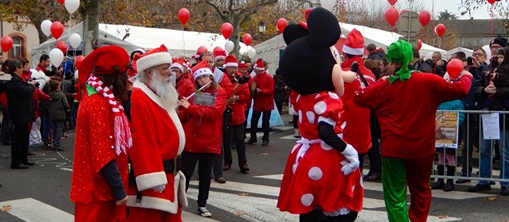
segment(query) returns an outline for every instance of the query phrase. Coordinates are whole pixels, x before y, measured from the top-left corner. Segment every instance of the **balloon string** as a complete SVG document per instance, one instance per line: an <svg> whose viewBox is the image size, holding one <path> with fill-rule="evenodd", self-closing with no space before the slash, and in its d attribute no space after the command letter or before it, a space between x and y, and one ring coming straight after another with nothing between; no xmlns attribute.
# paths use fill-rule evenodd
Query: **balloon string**
<svg viewBox="0 0 509 222"><path fill-rule="evenodd" d="M183 58L185 58L185 25L183 25L183 33L182 31L183 35L182 39L183 41Z"/></svg>
<svg viewBox="0 0 509 222"><path fill-rule="evenodd" d="M345 21L345 17L344 19L345 15L345 0L342 0L341 16L341 22L344 23Z"/></svg>
<svg viewBox="0 0 509 222"><path fill-rule="evenodd" d="M492 4L490 9L491 25L491 36L493 40L494 34L494 21L493 8L493 4Z"/></svg>

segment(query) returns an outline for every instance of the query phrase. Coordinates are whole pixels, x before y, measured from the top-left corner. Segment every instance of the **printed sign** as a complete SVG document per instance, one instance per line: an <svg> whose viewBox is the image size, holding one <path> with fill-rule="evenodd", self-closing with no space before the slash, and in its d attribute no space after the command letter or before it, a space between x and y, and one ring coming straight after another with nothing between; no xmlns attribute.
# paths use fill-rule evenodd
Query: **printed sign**
<svg viewBox="0 0 509 222"><path fill-rule="evenodd" d="M437 111L436 120L435 118L436 126L436 147L448 148L452 148L454 149L458 148L459 118L458 112L449 112Z"/></svg>

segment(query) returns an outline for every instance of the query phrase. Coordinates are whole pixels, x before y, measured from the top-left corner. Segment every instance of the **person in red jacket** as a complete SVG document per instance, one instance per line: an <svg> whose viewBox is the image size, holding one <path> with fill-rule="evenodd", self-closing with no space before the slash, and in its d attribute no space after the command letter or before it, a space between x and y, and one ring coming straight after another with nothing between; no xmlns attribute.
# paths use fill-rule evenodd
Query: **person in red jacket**
<svg viewBox="0 0 509 222"><path fill-rule="evenodd" d="M247 164L247 160L245 151L246 147L244 141L244 123L246 122L245 111L246 108L245 103L251 100L248 84L248 78L243 76L237 72L238 68L237 60L234 55L229 55L226 59L226 73L229 79L234 86L234 93L228 98L227 103L228 109L230 109L232 113L231 120L229 124L230 125L225 131L223 135L224 161L224 165L223 170L228 170L231 168L232 162L231 146L232 140L234 141L238 156L238 164L241 172L246 174L249 170Z"/></svg>
<svg viewBox="0 0 509 222"><path fill-rule="evenodd" d="M458 82L447 82L439 76L426 73L415 72L408 69L408 65L413 59L412 45L403 39L389 45L387 56L389 62L389 71L394 75L383 78L376 83L356 93L355 101L360 105L374 110L378 116L381 130L382 170L382 178L384 195L389 221L394 222L410 221L417 222L426 222L431 201L431 192L429 181L435 150L435 120L438 104L445 101L459 99L467 95L471 84L472 75L464 70ZM411 196L411 204L408 210L407 205L406 188L408 184Z"/></svg>
<svg viewBox="0 0 509 222"><path fill-rule="evenodd" d="M192 81L186 78L185 78L183 73L187 73L187 67L183 64L185 64L185 61L181 59L173 61L173 62L170 68L171 68L172 75L175 75L176 81L176 85L175 87L178 93L179 97L179 98L183 98L187 97L193 93L194 91L194 86Z"/></svg>
<svg viewBox="0 0 509 222"><path fill-rule="evenodd" d="M37 66L36 69L37 71L41 71L45 73L45 74L49 74L48 73L47 67L49 67L51 63L50 64L50 59L48 55L46 54L42 54L40 58L40 62Z"/></svg>
<svg viewBox="0 0 509 222"><path fill-rule="evenodd" d="M119 102L126 98L127 76L127 70L129 70L129 56L125 50L117 46L106 46L95 50L84 59L79 68L79 89L85 91L77 97L83 97L78 110L74 156L70 198L75 204L75 222L106 221L122 222L126 221L126 203L128 198L125 189L127 185L128 169L127 149L131 148L132 142L128 121Z"/></svg>
<svg viewBox="0 0 509 222"><path fill-rule="evenodd" d="M251 86L253 79L250 75L248 71L248 67L246 62L244 61L242 61L238 64L239 68L239 72L241 76L244 76L249 79L248 83L248 87ZM252 98L251 98L244 104L246 105L245 114L246 121L244 123L244 132L246 132L247 124L247 120L249 115L249 111L251 107L252 103ZM244 141L246 138L245 133L244 135Z"/></svg>
<svg viewBox="0 0 509 222"><path fill-rule="evenodd" d="M133 135L133 147L129 152L129 157L131 161L131 168L130 181L128 193L129 197L127 204L130 208L128 221L133 222L143 221L160 222L181 222L181 208L187 206L187 201L185 193L185 176L180 170L180 155L184 149L186 140L184 131L177 113L175 110L178 103L178 94L171 82L172 74L170 70L172 58L167 48L162 44L160 47L148 51L137 60L138 80L134 84L131 99L132 104L131 117L131 124Z"/></svg>
<svg viewBox="0 0 509 222"><path fill-rule="evenodd" d="M195 168L197 162L199 162L198 168L199 182L198 207L198 213L204 217L212 217L211 213L207 210L206 205L210 188L212 167L215 156L221 155L221 144L223 119L222 117L226 107L226 92L216 83L206 60L204 60L194 67L195 89L202 91L189 100L181 99L181 119L183 120L187 143L182 154L182 170L188 179L186 182L186 191L189 186L189 182Z"/></svg>
<svg viewBox="0 0 509 222"><path fill-rule="evenodd" d="M270 117L272 109L274 109L274 87L275 83L273 77L266 73L264 64L262 59L258 59L254 67L256 75L253 79L251 87L255 89L251 92L254 96L253 112L251 120L251 136L247 144L252 144L258 141L256 135L257 130L258 122L261 115L263 112L262 124L262 128L264 134L262 138L263 141L262 146L267 146L269 141L269 137Z"/></svg>
<svg viewBox="0 0 509 222"><path fill-rule="evenodd" d="M371 147L370 116L370 110L364 107L357 105L354 101L355 92L372 84L376 81L373 73L365 67L362 58L364 51L364 39L361 33L358 30L354 29L347 35L347 38L343 46L343 55L346 60L341 64L341 68L345 71L349 71L354 62L358 62L358 74L352 77L350 82L345 82L345 90L344 94L341 98L344 105L344 114L346 124L344 130L344 140L355 148L358 151L361 173L364 160L364 157ZM366 81L367 85L364 82L360 75L362 75Z"/></svg>

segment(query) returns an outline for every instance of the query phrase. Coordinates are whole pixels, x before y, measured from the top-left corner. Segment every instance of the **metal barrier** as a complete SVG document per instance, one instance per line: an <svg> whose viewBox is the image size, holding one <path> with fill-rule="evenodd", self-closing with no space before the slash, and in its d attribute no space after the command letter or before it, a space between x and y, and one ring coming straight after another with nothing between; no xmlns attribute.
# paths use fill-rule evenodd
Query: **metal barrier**
<svg viewBox="0 0 509 222"><path fill-rule="evenodd" d="M457 148L454 156L455 160L455 167L457 170L458 162L458 155L461 147L461 156L462 175L458 176L458 169L453 176L447 176L446 169L444 171L444 175L435 175L437 163L435 159L431 177L431 178L448 179L481 180L480 181L509 182L509 177L501 174L509 170L509 140L509 132L506 126L509 127L506 123L506 115L509 114L509 111L494 111L472 110L438 110L437 113L452 112L457 112L459 118L459 114L464 113L465 115L463 126L458 126L460 131L459 135L463 134L458 142L458 148ZM482 114L492 114L494 113L499 114L499 124L500 138L496 140L484 140ZM493 164L494 150L494 141L498 142L500 153L500 176L494 174ZM478 163L476 167L472 166L473 159L472 155L474 150L472 150L475 145L479 153ZM482 175L481 168L485 166L488 163L489 171L489 175ZM446 149L443 149L444 162L444 166L447 167L446 156ZM473 176L472 172L474 168L478 169L480 175ZM488 157L486 155L489 151L489 162L485 161ZM462 146L460 146L462 140L463 141ZM489 143L489 148L487 147ZM504 174L509 175L509 173Z"/></svg>

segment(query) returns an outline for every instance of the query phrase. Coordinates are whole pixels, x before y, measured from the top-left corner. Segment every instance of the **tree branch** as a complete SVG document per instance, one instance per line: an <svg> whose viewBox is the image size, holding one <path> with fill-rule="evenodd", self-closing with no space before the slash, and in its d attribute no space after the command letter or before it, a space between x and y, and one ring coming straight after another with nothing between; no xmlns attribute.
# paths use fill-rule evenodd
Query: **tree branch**
<svg viewBox="0 0 509 222"><path fill-rule="evenodd" d="M227 19L227 16L223 13L219 7L212 2L208 0L205 0L205 3L209 5L214 8L219 15L222 19L224 21L228 20Z"/></svg>

